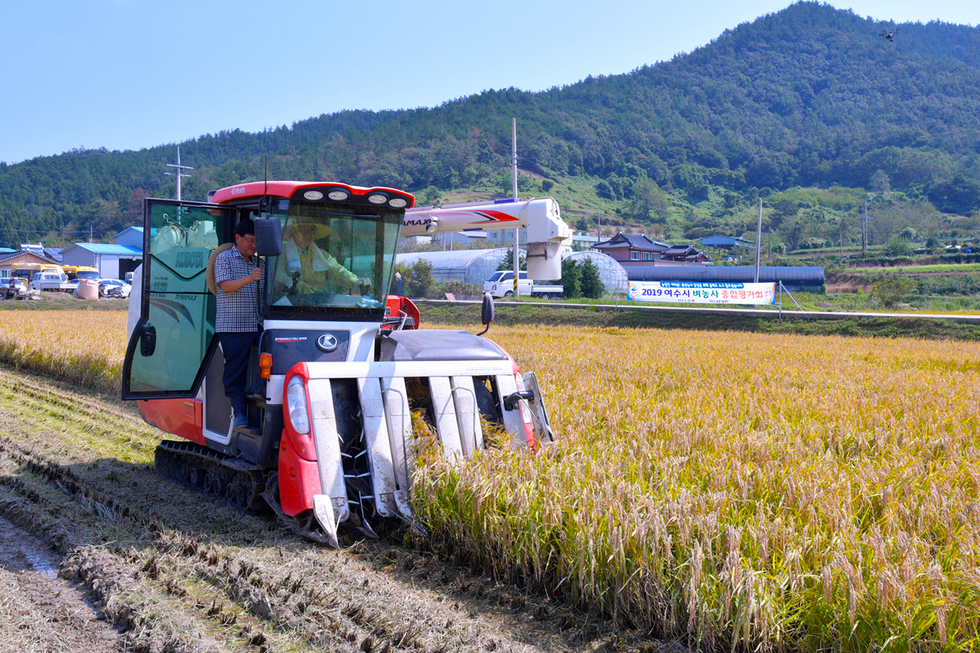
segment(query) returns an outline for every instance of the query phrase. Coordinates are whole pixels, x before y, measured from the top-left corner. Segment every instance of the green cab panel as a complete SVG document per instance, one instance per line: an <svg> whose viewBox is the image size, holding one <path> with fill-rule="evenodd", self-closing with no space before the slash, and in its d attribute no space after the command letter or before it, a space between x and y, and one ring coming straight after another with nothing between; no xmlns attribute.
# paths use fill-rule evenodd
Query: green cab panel
<svg viewBox="0 0 980 653"><path fill-rule="evenodd" d="M123 370L123 398L144 399L196 395L215 338L215 298L208 289L206 277L207 264L232 218L232 209L220 205L147 199L145 203L144 252L140 299L141 303L140 320L131 337ZM147 326L152 327L153 343L147 356L141 342Z"/></svg>

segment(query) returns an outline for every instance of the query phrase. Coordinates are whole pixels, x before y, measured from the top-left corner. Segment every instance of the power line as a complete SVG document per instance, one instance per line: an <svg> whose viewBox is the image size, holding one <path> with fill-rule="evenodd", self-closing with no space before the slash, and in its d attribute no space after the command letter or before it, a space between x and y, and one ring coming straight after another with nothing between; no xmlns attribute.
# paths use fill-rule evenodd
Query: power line
<svg viewBox="0 0 980 653"><path fill-rule="evenodd" d="M4 233L11 233L27 235L38 235L55 234L65 236L85 236L89 235L89 229L73 230L67 230L55 228L45 230L29 229L3 228ZM128 226L141 226L137 224Z"/></svg>

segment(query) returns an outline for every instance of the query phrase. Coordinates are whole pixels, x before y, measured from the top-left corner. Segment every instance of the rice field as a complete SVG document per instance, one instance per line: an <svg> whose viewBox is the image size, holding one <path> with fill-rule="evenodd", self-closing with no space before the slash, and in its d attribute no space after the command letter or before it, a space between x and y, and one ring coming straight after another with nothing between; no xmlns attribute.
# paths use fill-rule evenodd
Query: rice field
<svg viewBox="0 0 980 653"><path fill-rule="evenodd" d="M125 354L127 311L51 310L1 310L0 315L0 362L12 365L16 368L41 373L98 391L119 393L121 368Z"/></svg>
<svg viewBox="0 0 980 653"><path fill-rule="evenodd" d="M980 624L980 534L977 467L980 347L973 343L752 335L710 332L523 329L500 339L524 368L538 370L561 441L553 455L529 457L495 450L461 472L426 469L426 521L444 525L443 535L506 573L522 575L539 588L617 616L630 624L673 635L685 634L711 647L788 650L973 649Z"/></svg>
<svg viewBox="0 0 980 653"><path fill-rule="evenodd" d="M560 442L542 454L491 449L460 470L437 462L422 468L416 482L417 508L437 544L540 591L635 627L686 639L692 647L773 650L971 650L980 646L980 475L977 471L980 399L980 343L702 332L521 326L492 328L489 335L514 355L522 369L537 371ZM92 341L92 350L52 355L50 335L73 316L0 311L0 355L5 361L78 378L117 379L124 343L125 314L89 314L57 348Z"/></svg>

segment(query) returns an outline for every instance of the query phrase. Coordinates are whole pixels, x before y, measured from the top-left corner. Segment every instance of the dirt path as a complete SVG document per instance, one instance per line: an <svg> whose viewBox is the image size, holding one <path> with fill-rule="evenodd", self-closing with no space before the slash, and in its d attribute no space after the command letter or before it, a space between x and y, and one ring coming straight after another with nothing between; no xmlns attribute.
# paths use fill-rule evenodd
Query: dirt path
<svg viewBox="0 0 980 653"><path fill-rule="evenodd" d="M671 648L637 633L611 630L605 622L525 592L474 570L462 569L399 541L358 541L337 552L300 539L267 517L240 513L232 507L188 491L157 476L152 467L153 450L161 435L115 400L88 395L50 381L0 367L0 571L0 651L425 651L654 651Z"/></svg>

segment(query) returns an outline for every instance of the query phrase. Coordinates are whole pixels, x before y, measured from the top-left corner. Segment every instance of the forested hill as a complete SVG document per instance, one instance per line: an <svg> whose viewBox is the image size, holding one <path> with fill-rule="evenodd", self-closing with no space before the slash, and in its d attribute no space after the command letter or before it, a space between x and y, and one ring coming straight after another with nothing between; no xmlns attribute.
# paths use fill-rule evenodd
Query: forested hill
<svg viewBox="0 0 980 653"><path fill-rule="evenodd" d="M487 188L505 194L512 118L518 119L520 168L548 180L526 178L529 190L550 191L570 207L596 210L660 227L668 237L698 237L698 229L726 229L760 197L797 198L771 220L777 230L794 223L796 241L806 234L830 237L799 192L785 194L791 188L835 189L834 202L863 202L864 191L839 192L840 188L874 190L878 199L889 197L950 214L968 215L980 209L980 28L938 23L893 25L816 3L802 2L725 32L701 49L621 75L588 78L576 84L537 93L508 89L452 100L436 108L385 112L346 111L255 134L235 130L180 143L182 162L195 168L181 190L184 198L203 199L209 189L261 178L266 154L271 178L322 179L403 187L430 202L451 191ZM139 220L142 196L175 196L174 179L163 174L176 155L172 144L134 152L76 151L0 167L0 246L44 238L46 245L73 242L91 230L102 239ZM855 214L856 207L836 206L843 216ZM891 41L880 34L897 30Z"/></svg>

